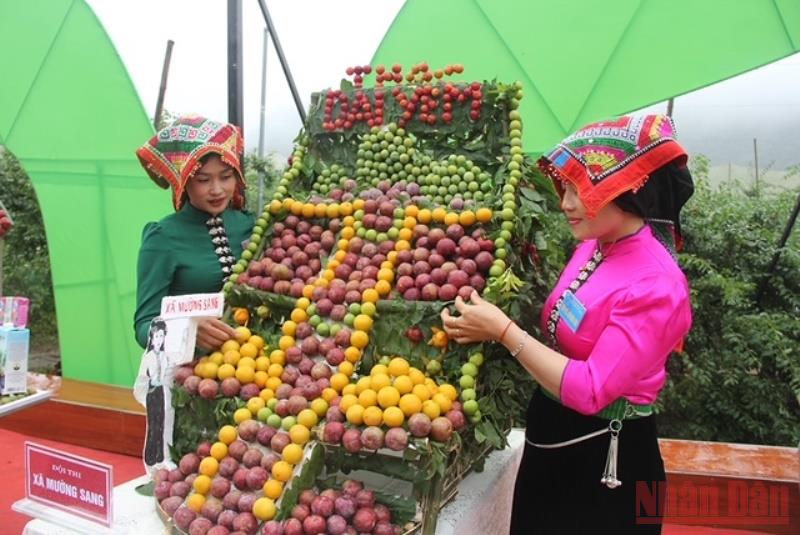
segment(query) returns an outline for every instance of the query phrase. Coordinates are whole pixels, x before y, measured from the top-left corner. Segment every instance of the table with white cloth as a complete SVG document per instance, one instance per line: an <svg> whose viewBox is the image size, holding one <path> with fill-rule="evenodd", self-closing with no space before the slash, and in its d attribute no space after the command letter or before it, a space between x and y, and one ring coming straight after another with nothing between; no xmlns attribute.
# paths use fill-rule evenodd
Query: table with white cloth
<svg viewBox="0 0 800 535"><path fill-rule="evenodd" d="M459 485L457 495L441 510L437 526L437 535L479 535L508 533L515 478L524 446L524 429L513 429L508 438L509 446L503 450L493 452L487 457L483 471L470 473ZM113 500L114 522L110 529L61 513L51 513L47 516L41 516L47 511L28 500L23 500L14 505L14 510L38 517L27 524L23 535L63 535L79 533L95 534L138 535L168 533L156 511L152 496L144 496L136 492L136 487L149 481L148 476L141 476L114 488Z"/></svg>

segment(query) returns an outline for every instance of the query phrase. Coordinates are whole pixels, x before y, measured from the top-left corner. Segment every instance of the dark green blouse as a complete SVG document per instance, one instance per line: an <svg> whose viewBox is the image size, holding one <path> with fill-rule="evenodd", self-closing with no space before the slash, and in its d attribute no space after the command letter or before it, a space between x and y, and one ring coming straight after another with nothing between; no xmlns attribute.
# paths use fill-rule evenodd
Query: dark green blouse
<svg viewBox="0 0 800 535"><path fill-rule="evenodd" d="M224 274L205 222L212 216L186 202L181 210L164 218L160 221L146 224L143 231L141 247L139 251L137 277L137 304L134 319L134 326L137 342L144 348L147 342L150 321L160 313L162 297L176 295L217 292L222 288ZM255 221L251 214L229 208L222 214L223 222L233 256L237 259L241 256L244 242L249 239Z"/></svg>

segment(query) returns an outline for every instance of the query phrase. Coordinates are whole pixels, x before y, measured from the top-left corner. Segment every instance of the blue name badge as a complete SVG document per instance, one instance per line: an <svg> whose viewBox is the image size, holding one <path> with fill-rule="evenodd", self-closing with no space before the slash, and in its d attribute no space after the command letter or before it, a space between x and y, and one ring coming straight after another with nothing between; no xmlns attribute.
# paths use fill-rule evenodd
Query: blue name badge
<svg viewBox="0 0 800 535"><path fill-rule="evenodd" d="M586 313L586 308L577 298L572 291L566 291L562 305L559 309L560 318L564 321L573 333L577 331Z"/></svg>

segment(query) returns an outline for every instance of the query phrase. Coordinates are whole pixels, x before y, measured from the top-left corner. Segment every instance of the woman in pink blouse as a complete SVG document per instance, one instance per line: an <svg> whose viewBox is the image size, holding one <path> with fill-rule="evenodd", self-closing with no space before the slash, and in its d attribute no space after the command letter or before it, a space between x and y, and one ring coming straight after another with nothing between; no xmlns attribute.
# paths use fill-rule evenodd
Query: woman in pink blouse
<svg viewBox="0 0 800 535"><path fill-rule="evenodd" d="M665 361L680 346L692 323L688 284L676 261L675 249L680 240L679 211L694 191L684 149L674 140L674 127L669 117L658 115L626 117L592 124L574 133L538 161L541 169L552 179L561 197L561 207L579 244L543 307L542 326L547 340L537 341L496 307L474 294L469 304L457 299L458 315L442 314L447 334L461 344L493 340L503 344L540 385L528 408L525 450L517 478L511 533L578 533L661 532L660 518L639 504L648 502L665 477L652 407L666 379Z"/></svg>

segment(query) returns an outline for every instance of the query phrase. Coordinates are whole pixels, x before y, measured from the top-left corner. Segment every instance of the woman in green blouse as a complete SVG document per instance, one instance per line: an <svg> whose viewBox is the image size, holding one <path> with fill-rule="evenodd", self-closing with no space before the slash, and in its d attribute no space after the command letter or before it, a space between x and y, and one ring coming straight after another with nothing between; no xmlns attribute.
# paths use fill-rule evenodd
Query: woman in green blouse
<svg viewBox="0 0 800 535"><path fill-rule="evenodd" d="M159 315L162 297L187 294L218 292L232 272L232 267L239 257L254 225L253 216L243 210L245 184L240 164L244 142L237 127L196 116L180 118L159 132L137 151L137 155L150 176L161 188L172 187L175 212L158 221L145 224L139 256L137 279L137 304L134 319L134 327L138 343L145 348L151 319ZM217 347L233 336L233 329L218 319L208 318L198 324L197 345L207 349Z"/></svg>

